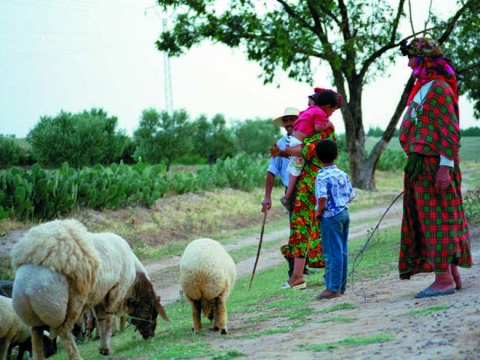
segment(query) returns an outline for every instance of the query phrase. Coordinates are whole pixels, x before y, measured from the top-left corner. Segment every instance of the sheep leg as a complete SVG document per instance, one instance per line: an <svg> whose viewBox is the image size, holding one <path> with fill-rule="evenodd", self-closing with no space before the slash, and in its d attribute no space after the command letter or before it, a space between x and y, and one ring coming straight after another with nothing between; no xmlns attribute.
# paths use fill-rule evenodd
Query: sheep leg
<svg viewBox="0 0 480 360"><path fill-rule="evenodd" d="M95 318L93 314L92 309L89 309L85 314L85 321L86 319L85 326L85 332L87 340L90 341L92 338L95 327Z"/></svg>
<svg viewBox="0 0 480 360"><path fill-rule="evenodd" d="M226 335L227 333L227 314L226 299L223 297L217 297L215 300L215 304L214 313L215 311L214 320L214 331L216 331L220 330L220 334L222 335Z"/></svg>
<svg viewBox="0 0 480 360"><path fill-rule="evenodd" d="M100 333L100 337L101 343L100 341L99 351L101 355L108 355L111 348L111 344L112 330L116 319L115 318L116 316L112 314L105 314L105 319L102 321L98 321L98 328L101 329ZM100 323L104 323L101 326Z"/></svg>
<svg viewBox="0 0 480 360"><path fill-rule="evenodd" d="M71 360L82 360L77 346L75 342L74 337L71 331L65 331L67 332L62 332L59 336L62 342L67 353L68 359ZM39 335L39 336L43 335L43 332Z"/></svg>
<svg viewBox="0 0 480 360"><path fill-rule="evenodd" d="M125 331L127 319L127 317L123 316L121 316L119 320L119 331L121 332Z"/></svg>
<svg viewBox="0 0 480 360"><path fill-rule="evenodd" d="M193 326L192 331L195 333L199 333L201 330L201 300L191 300L192 306L192 312Z"/></svg>
<svg viewBox="0 0 480 360"><path fill-rule="evenodd" d="M2 339L0 339L0 359L2 360L6 360L7 358L8 349L10 344L10 339L7 339L6 337Z"/></svg>
<svg viewBox="0 0 480 360"><path fill-rule="evenodd" d="M42 360L44 359L43 348L43 328L41 327L34 327L33 326L31 335L32 349L32 356L34 360Z"/></svg>

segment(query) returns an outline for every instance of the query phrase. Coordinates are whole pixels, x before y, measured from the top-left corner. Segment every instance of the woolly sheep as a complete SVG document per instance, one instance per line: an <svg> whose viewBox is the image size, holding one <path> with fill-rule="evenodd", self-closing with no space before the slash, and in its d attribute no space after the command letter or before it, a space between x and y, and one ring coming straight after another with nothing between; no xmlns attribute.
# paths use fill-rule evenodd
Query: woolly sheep
<svg viewBox="0 0 480 360"><path fill-rule="evenodd" d="M191 304L192 311L193 325L192 331L196 333L201 332L201 311L211 322L213 319L213 331L219 331L223 335L227 334L227 309L226 302L229 295L233 288L236 277L236 267L234 261L221 244L214 240L206 238L202 238L193 241L187 245L180 260L180 283L185 296Z"/></svg>
<svg viewBox="0 0 480 360"><path fill-rule="evenodd" d="M32 336L33 358L43 360L41 329L48 328L52 337L57 336L61 337L69 359L77 360L81 358L72 334L73 327L81 315L89 308L94 308L101 341L99 350L102 355L109 355L112 329L117 313L123 311L132 316L132 322L145 340L154 336L157 314L169 321L144 267L123 238L112 233L91 233L77 220L69 219L53 221L33 227L13 248L11 252L12 264L16 270L13 292L13 307L21 320L32 328Z"/></svg>
<svg viewBox="0 0 480 360"><path fill-rule="evenodd" d="M25 352L32 353L31 336L31 330L27 326L29 335L27 339L21 336L12 340L10 343L7 354L7 358L10 358L14 348L18 346L17 359L23 359ZM10 305L5 308L10 312L20 321L11 304L11 299L13 287L13 281L0 280L0 295L10 299ZM51 339L45 335L43 335L43 341L44 345L43 352L46 358L47 358L53 355L57 352L57 348L56 339ZM0 315L0 324L7 323L3 316ZM5 309L1 304L0 306L5 310ZM0 308L0 314L2 311ZM1 334L4 331L0 331Z"/></svg>
<svg viewBox="0 0 480 360"><path fill-rule="evenodd" d="M29 340L31 335L31 329L21 321L15 312L12 306L12 299L0 295L0 360L6 360L9 347L11 343L23 343Z"/></svg>

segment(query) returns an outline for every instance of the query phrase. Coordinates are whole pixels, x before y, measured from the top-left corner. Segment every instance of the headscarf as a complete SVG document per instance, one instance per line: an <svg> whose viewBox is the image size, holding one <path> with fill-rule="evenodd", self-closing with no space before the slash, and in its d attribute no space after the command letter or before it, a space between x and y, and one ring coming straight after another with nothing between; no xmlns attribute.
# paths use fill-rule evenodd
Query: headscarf
<svg viewBox="0 0 480 360"><path fill-rule="evenodd" d="M449 84L454 94L454 106L458 110L458 86L455 71L450 60L444 57L440 46L436 40L428 37L414 38L407 46L406 41L401 42L400 49L403 55L416 58L417 66L413 69L413 73L416 78L416 81L408 98L407 105L409 105L421 87L425 84L435 79L441 79Z"/></svg>

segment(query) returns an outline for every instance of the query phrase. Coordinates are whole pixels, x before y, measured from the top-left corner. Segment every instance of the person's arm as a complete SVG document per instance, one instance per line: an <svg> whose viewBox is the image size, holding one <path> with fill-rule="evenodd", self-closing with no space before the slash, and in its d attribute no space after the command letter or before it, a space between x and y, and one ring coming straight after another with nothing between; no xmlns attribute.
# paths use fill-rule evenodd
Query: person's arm
<svg viewBox="0 0 480 360"><path fill-rule="evenodd" d="M265 187L265 196L261 203L262 205L262 212L265 212L265 210L270 210L272 205L271 196L272 190L274 185L275 175L267 170L267 173Z"/></svg>
<svg viewBox="0 0 480 360"><path fill-rule="evenodd" d="M329 120L328 119L324 125L315 123L315 131L317 132L321 132L327 130L328 128L332 128L332 130L334 130L334 126L332 122Z"/></svg>
<svg viewBox="0 0 480 360"><path fill-rule="evenodd" d="M315 213L315 218L319 221L320 221L324 213L325 208L327 199L328 198L322 197L318 199L317 200L317 205Z"/></svg>
<svg viewBox="0 0 480 360"><path fill-rule="evenodd" d="M281 156L282 157L287 157L292 156L301 157L303 156L301 151L302 145L300 145L293 147L288 147L283 150L281 150L275 143L270 149L270 155L273 157Z"/></svg>

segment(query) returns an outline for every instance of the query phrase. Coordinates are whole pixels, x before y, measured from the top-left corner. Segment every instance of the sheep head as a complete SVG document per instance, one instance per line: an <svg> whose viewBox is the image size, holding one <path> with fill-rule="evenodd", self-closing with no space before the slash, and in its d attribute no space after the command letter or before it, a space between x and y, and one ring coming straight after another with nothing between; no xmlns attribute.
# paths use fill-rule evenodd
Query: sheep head
<svg viewBox="0 0 480 360"><path fill-rule="evenodd" d="M130 321L136 328L144 339L146 340L154 337L157 321L158 313L165 321L169 321L168 317L163 307L160 302L160 296L157 296L153 288L151 281L147 278L145 273L137 272L136 280L130 296L125 302L127 314L130 316Z"/></svg>

